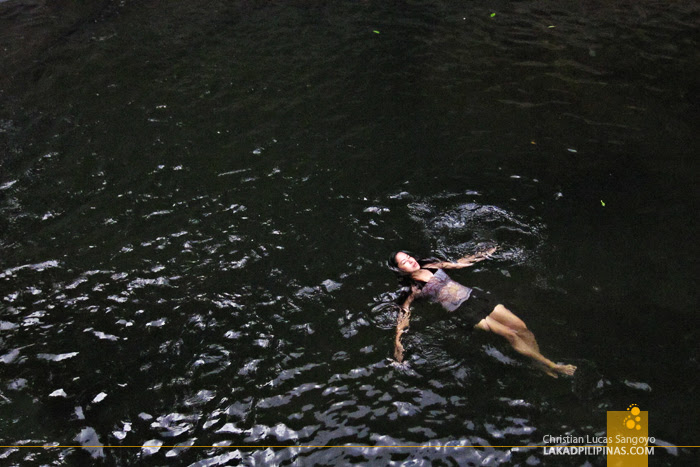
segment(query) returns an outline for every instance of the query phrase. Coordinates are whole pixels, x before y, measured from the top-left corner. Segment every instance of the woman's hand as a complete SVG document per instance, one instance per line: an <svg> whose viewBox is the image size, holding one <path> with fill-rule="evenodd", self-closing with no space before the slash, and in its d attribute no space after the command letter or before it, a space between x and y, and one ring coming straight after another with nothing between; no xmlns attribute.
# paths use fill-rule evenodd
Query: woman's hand
<svg viewBox="0 0 700 467"><path fill-rule="evenodd" d="M397 362L401 363L403 360L404 348L401 342L401 337L406 331L409 326L411 311L410 313L410 308L406 307L401 309L398 317L396 331L394 356Z"/></svg>
<svg viewBox="0 0 700 467"><path fill-rule="evenodd" d="M476 254L485 258L490 258L493 253L497 250L497 246L495 246L488 248L488 249L481 252L479 252Z"/></svg>
<svg viewBox="0 0 700 467"><path fill-rule="evenodd" d="M402 363L403 361L404 352L404 348L402 344L397 340L395 343L394 357L395 359L398 363Z"/></svg>
<svg viewBox="0 0 700 467"><path fill-rule="evenodd" d="M457 264L465 266L470 266L474 264L475 264L476 260L472 256L468 257L461 258L457 260Z"/></svg>
<svg viewBox="0 0 700 467"><path fill-rule="evenodd" d="M478 262L482 261L491 257L492 254L497 250L497 246L493 246L483 251L461 258L455 263L441 263L443 268L462 268L471 266Z"/></svg>
<svg viewBox="0 0 700 467"><path fill-rule="evenodd" d="M409 327L410 317L411 314L409 309L402 309L399 315L397 322L397 333L399 336L403 331Z"/></svg>

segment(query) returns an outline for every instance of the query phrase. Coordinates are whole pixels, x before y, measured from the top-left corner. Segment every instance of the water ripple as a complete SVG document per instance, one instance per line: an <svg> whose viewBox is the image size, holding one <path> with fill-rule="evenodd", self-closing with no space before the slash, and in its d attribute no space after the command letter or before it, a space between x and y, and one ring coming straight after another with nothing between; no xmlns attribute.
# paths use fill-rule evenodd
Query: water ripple
<svg viewBox="0 0 700 467"><path fill-rule="evenodd" d="M632 399L651 406L674 381L673 374L695 374L697 352L672 322L664 333L626 339L614 325L589 328L616 298L580 282L600 273L607 241L620 253L610 271L634 270L625 246L624 211L636 212L666 170L677 170L681 186L689 163L653 165L647 178L630 176L645 169L636 154L655 144L666 157L685 158L694 108L697 6L689 2L591 3L545 8L533 1L493 6L443 2L368 5L364 2L179 2L166 8L132 1L61 7L39 1L0 3L0 45L10 53L1 64L0 169L0 366L5 376L0 396L5 422L1 438L16 446L51 444L52 448L30 451L11 447L0 453L7 464L174 463L185 465L483 465L543 463L542 453L494 446L536 443L544 432L586 434L605 430L600 414ZM384 262L389 250L408 247L453 260L492 242L500 247L494 259L464 273L493 283L532 309L526 320L559 353L597 358L599 369L581 359L578 379L551 381L536 376L506 346L467 332L428 309L417 307L405 343L411 356L400 366L391 360L399 290ZM661 355L667 339L689 357L656 377L614 345L644 353L643 341ZM669 294L680 303L695 290L678 279L640 294L639 302ZM646 210L688 219L671 190L659 190L663 199ZM675 256L649 247L653 260L645 275L661 276ZM629 284L611 281L610 290L640 291L648 276L636 274ZM547 252L575 258L569 266L543 267ZM674 400L692 403L689 393L675 388ZM688 434L661 427L674 443ZM666 441L679 458L690 454ZM142 446L132 450L104 449L108 446ZM242 451L227 446L258 445ZM639 303L615 308L627 312Z"/></svg>

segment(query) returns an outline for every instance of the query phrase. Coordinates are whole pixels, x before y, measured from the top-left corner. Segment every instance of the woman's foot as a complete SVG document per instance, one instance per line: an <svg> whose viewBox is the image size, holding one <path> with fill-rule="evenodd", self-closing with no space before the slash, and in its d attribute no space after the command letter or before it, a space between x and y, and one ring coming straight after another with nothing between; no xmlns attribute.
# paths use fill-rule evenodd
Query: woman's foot
<svg viewBox="0 0 700 467"><path fill-rule="evenodd" d="M576 366L568 364L564 365L563 364L559 364L554 367L553 366L553 370L561 374L571 376L574 374L577 368Z"/></svg>
<svg viewBox="0 0 700 467"><path fill-rule="evenodd" d="M550 376L554 378L558 378L559 374L571 376L575 373L577 367L573 365L564 365L556 364L553 366L548 366L543 363L536 363L537 367L541 369L545 373Z"/></svg>
<svg viewBox="0 0 700 467"><path fill-rule="evenodd" d="M554 369L549 367L543 363L537 363L535 364L539 369L548 375L554 378L558 378L558 374L556 373Z"/></svg>

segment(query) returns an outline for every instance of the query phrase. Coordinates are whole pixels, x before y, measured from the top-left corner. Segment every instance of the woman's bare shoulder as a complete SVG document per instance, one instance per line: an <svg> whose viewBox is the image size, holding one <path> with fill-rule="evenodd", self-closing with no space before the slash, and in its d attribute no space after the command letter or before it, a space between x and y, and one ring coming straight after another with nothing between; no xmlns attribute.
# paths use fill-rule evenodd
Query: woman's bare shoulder
<svg viewBox="0 0 700 467"><path fill-rule="evenodd" d="M423 282L428 282L432 278L434 274L429 270L427 269L421 269L415 273L412 277L416 280Z"/></svg>

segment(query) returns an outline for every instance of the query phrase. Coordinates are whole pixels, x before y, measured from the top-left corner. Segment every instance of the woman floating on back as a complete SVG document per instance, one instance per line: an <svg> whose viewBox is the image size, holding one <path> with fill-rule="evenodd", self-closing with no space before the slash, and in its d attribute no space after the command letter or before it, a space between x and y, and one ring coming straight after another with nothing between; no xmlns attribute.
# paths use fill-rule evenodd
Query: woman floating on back
<svg viewBox="0 0 700 467"><path fill-rule="evenodd" d="M389 262L390 267L399 274L411 289L409 294L404 300L399 313L396 331L394 358L401 363L404 357L404 349L401 343L401 336L408 327L411 313L410 306L414 300L426 298L432 302L441 304L447 312L457 314L459 318L475 328L492 332L505 338L516 351L534 360L544 372L553 377L558 377L558 374L573 375L576 369L574 365L556 364L541 354L533 333L527 328L524 322L504 306L492 301L488 294L478 289L464 286L454 281L447 276L444 269L459 269L471 266L477 262L487 259L497 249L493 247L485 251L462 258L456 262L448 262L428 260L424 261L418 260L408 252L401 250L391 255Z"/></svg>

